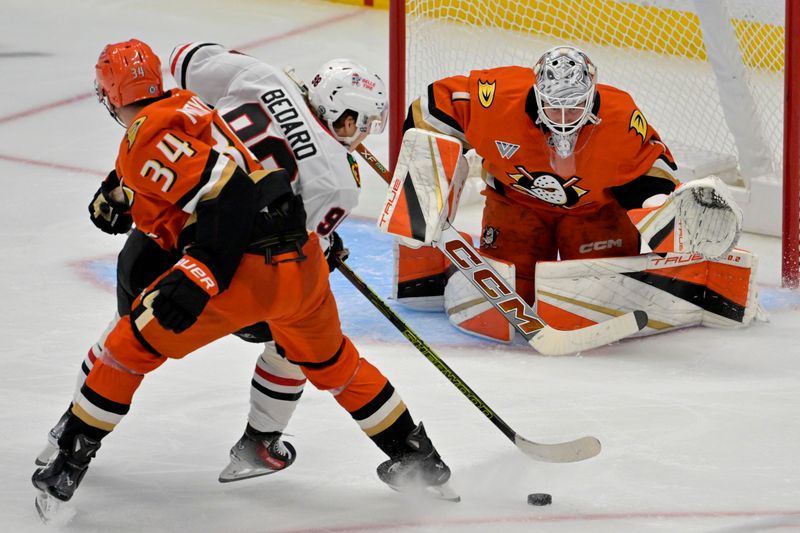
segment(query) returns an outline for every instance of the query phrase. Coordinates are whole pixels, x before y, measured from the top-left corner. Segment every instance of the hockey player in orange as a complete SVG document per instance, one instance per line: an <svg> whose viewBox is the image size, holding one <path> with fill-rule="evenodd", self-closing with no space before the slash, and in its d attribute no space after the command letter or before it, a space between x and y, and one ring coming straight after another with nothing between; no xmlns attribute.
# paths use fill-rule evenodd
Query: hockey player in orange
<svg viewBox="0 0 800 533"><path fill-rule="evenodd" d="M39 511L45 519L58 503L72 498L103 438L123 419L144 376L170 358L179 359L214 340L259 321L269 321L274 338L284 350L285 359L300 366L309 381L322 390L329 390L389 459L378 466L378 477L394 488L403 488L413 478L435 491L444 487L450 472L426 436L422 424L415 425L401 398L386 378L360 354L340 329L337 308L328 283L327 265L315 234L307 231L302 199L292 191L286 170L263 170L218 114L185 89L163 90L159 59L147 45L136 39L104 47L96 66L98 96L115 119L126 127L116 162L116 172L134 223L164 250L177 250L182 257L134 301L131 314L122 318L106 338L102 355L94 364L62 427L58 453L32 476Z"/></svg>
<svg viewBox="0 0 800 533"><path fill-rule="evenodd" d="M672 155L628 93L613 87L596 83L596 68L584 52L569 45L549 49L533 67L514 66L474 71L467 76L452 76L431 83L426 94L411 103L404 129L417 128L453 136L482 157L485 184L480 252L515 283L517 292L532 305L537 299L537 263L564 260L599 260L577 275L591 276L591 270L605 258L639 255L642 234L654 251L696 252L712 259L725 258L741 230L741 214L717 178L700 184L711 198L724 200L719 205L693 200L700 195L689 187L676 188L679 182L672 176L676 168ZM399 243L396 248L397 284L395 296L402 302L429 308L444 304L451 321L465 331L507 342L513 334L505 321L490 318L495 312L482 304L460 275L447 278L446 260L433 248L412 249ZM672 247L672 241L685 237L672 231L688 221L674 216L675 205L681 205L695 223L703 215L707 221L689 229L713 232ZM671 199L655 214L656 224L634 223L628 213L654 197ZM581 317L570 315L554 327L570 329L587 324ZM746 306L750 273L748 268L733 291L740 295L739 284L744 283L745 300L737 303ZM589 304L606 308L615 295L605 292ZM539 302L539 313L551 324L546 307ZM637 223L647 213L634 214Z"/></svg>
<svg viewBox="0 0 800 533"><path fill-rule="evenodd" d="M264 168L283 168L290 174L292 189L303 197L307 229L316 233L332 270L334 256L345 260L348 252L336 230L358 202L361 185L359 171L351 150L369 134L381 132L386 124L387 94L381 78L365 67L350 60L334 59L320 66L308 87L286 71L215 43L194 42L176 46L168 62L171 73L179 88L190 90L218 113ZM298 456L293 444L281 438L303 393L307 381L299 366L287 362L264 321L233 333L248 342L262 344L263 350L255 365L250 388L250 410L243 436L230 448L230 462L220 473L219 482L230 482L270 474L290 466ZM105 337L120 317L130 313L132 300L181 257L162 248L138 228L133 228L127 203L113 200L119 181L114 173L105 180L88 206L91 220L99 228L109 234L129 233L117 261L117 315L83 359L74 390L77 397L96 359L101 356ZM56 451L64 417L48 433L47 444L35 461L43 466ZM64 416L71 411L71 403Z"/></svg>

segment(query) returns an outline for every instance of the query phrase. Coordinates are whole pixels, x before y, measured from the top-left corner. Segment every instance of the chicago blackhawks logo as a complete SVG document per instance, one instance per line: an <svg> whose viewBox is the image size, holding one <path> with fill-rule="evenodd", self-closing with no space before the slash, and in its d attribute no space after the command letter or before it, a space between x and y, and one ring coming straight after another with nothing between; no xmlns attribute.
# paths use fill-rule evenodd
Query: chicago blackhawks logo
<svg viewBox="0 0 800 533"><path fill-rule="evenodd" d="M575 185L582 179L574 175L567 180L546 172L530 172L522 166L516 166L518 173L507 173L515 182L510 185L516 190L552 205L568 208L574 206L582 196L589 192Z"/></svg>
<svg viewBox="0 0 800 533"><path fill-rule="evenodd" d="M478 80L478 94L480 103L484 108L488 108L492 105L495 93L496 86L496 82L485 82L481 80Z"/></svg>

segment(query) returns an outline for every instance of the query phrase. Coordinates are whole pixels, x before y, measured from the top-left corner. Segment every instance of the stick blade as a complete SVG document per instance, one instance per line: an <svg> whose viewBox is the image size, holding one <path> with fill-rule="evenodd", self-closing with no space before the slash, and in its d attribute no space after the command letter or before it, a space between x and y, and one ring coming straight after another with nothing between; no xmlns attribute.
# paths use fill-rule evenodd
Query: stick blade
<svg viewBox="0 0 800 533"><path fill-rule="evenodd" d="M575 440L567 442L552 444L543 444L534 442L524 438L517 434L514 439L514 443L522 452L536 460L544 462L555 463L566 463L582 461L594 457L599 454L602 448L600 441L597 438L588 436Z"/></svg>
<svg viewBox="0 0 800 533"><path fill-rule="evenodd" d="M594 325L574 330L558 330L545 325L529 342L541 355L555 356L572 354L606 345L617 341L636 333L646 326L648 319L647 315L644 311L636 310Z"/></svg>

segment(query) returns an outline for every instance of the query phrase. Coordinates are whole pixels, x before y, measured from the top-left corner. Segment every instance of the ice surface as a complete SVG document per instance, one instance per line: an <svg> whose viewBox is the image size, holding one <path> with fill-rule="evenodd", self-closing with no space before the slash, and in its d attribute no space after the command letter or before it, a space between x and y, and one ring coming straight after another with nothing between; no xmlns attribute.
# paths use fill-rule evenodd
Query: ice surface
<svg viewBox="0 0 800 533"><path fill-rule="evenodd" d="M89 223L85 206L112 163L122 131L92 98L93 65L103 45L137 36L165 57L175 44L199 39L220 42L280 65L292 65L305 77L331 56L349 56L387 74L387 12L314 1L289 0L130 2L89 0L4 2L0 22L0 172L4 193L0 197L2 372L0 376L0 458L4 479L0 487L0 530L12 533L43 531L207 533L445 531L471 532L572 531L633 532L656 531L792 531L800 529L800 334L800 295L779 289L779 241L745 235L744 246L759 254L762 300L773 321L740 331L696 329L614 345L578 356L547 359L521 347L492 345L455 333L440 315L397 311L477 393L519 433L535 441L552 442L595 434L605 450L594 460L568 465L537 464L526 458L337 274L333 279L348 330L363 353L391 378L416 418L421 419L453 472L452 486L463 496L460 504L417 501L390 491L374 475L382 455L329 396L309 386L288 430L298 451L298 462L281 474L225 486L216 479L245 423L250 376L259 349L229 337L180 361L171 361L145 380L125 421L108 437L71 504L78 513L68 526L45 528L35 514L30 476L47 431L67 406L80 361L114 312L114 297L106 281L122 239L101 234ZM385 298L389 296L388 247L366 222L352 220L342 229L352 252L351 266ZM381 200L384 185L362 164L365 189L360 215L367 220ZM525 504L530 492L551 492L554 504L540 509ZM480 223L475 212L462 212L457 225L474 232ZM369 139L373 152L386 160L386 137Z"/></svg>

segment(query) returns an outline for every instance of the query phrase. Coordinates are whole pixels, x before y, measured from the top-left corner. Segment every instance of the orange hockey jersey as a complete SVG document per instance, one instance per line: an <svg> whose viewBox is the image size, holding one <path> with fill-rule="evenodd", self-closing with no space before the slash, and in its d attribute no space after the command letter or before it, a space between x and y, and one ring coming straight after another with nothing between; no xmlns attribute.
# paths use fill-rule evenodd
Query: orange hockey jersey
<svg viewBox="0 0 800 533"><path fill-rule="evenodd" d="M537 209L582 211L592 210L615 199L610 189L627 184L647 174L658 181L669 180L655 187L669 192L676 182L668 172L675 167L672 155L637 107L629 94L610 86L598 85L594 111L601 121L597 124L588 123L580 130L574 153L573 170L564 176L559 174L553 161L558 157L549 146L546 131L536 123L536 100L532 89L536 78L531 68L512 66L471 72L469 76L454 76L437 81L429 86L427 95L413 102L406 125L436 131L457 137L484 158L483 166L509 198ZM652 167L660 160L662 169Z"/></svg>
<svg viewBox="0 0 800 533"><path fill-rule="evenodd" d="M176 247L180 233L194 211L200 198L222 188L237 166L248 172L260 169L260 165L230 130L223 120L191 91L173 89L168 96L145 107L131 123L120 145L116 169L131 206L132 215L138 229L146 233L164 249L170 250Z"/></svg>

